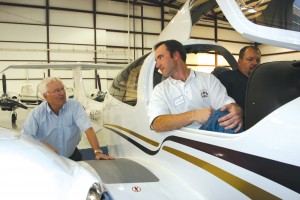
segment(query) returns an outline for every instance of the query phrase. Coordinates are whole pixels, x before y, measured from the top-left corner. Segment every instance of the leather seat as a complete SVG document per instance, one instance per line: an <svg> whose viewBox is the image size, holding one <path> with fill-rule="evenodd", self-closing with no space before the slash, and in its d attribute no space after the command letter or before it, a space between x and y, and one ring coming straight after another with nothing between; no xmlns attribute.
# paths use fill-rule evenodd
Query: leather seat
<svg viewBox="0 0 300 200"><path fill-rule="evenodd" d="M249 129L259 121L276 109L296 98L300 96L300 61L280 61L276 62L271 62L262 64L257 67L252 73L248 81L245 103L245 129Z"/></svg>

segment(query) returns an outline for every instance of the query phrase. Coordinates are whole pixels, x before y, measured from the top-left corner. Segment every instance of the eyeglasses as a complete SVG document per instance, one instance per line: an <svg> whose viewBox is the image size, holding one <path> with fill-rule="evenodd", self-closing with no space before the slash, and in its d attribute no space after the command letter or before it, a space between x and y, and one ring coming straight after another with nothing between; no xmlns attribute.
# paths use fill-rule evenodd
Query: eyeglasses
<svg viewBox="0 0 300 200"><path fill-rule="evenodd" d="M48 93L57 95L61 92L65 93L65 88L60 88L62 89L57 89L53 91L55 92L46 92Z"/></svg>

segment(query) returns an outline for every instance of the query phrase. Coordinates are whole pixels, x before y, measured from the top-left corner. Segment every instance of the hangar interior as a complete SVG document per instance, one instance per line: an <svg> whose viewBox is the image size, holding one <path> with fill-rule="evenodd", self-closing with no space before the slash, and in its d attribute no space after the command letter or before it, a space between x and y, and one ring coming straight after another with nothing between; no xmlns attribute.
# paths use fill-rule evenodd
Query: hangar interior
<svg viewBox="0 0 300 200"><path fill-rule="evenodd" d="M0 70L10 65L17 64L40 63L67 63L74 62L115 64L124 66L132 61L149 52L157 40L160 32L170 21L185 1L181 0L150 1L144 0L46 0L39 1L35 0L23 1L17 0L0 0L0 26L1 30L0 41ZM245 39L230 26L220 9L215 8L197 22L192 29L191 38L218 42L230 51L236 58L240 49L246 45L253 44L253 42ZM20 84L30 82L36 85L44 76L59 76L65 81L67 86L71 86L72 73L68 71L40 70L11 69L6 71L8 90L19 93L21 89ZM95 76L99 72L103 89L105 92L119 70L89 70L83 72L86 88L89 94L97 87ZM291 60L298 56L300 52L257 43L262 52L262 63L270 61L283 60ZM262 9L267 6L268 1L264 1ZM247 13L248 18L255 14Z"/></svg>
<svg viewBox="0 0 300 200"><path fill-rule="evenodd" d="M1 31L0 38L0 71L10 65L19 64L62 63L84 63L107 64L125 67L129 63L149 52L157 41L159 34L170 21L185 2L185 0L158 0L152 1L144 0L29 0L25 2L21 0L0 0L0 27ZM230 51L236 59L241 48L246 45L254 44L254 42L245 39L232 28L218 7L210 11L194 25L191 34L190 38L217 42ZM32 84L35 89L39 83L45 76L57 76L61 78L67 87L72 87L72 74L71 70L33 69L10 69L5 71L7 82L7 90L20 94L22 85ZM85 89L88 95L92 94L98 87L95 78L99 73L103 92L107 91L113 79L118 73L119 69L105 69L100 70L88 70L82 71ZM262 63L279 60L293 60L300 55L298 51L263 44L255 43L260 49L262 53ZM256 13L246 13L246 16L251 19L260 12ZM22 120L13 126L17 129L21 127ZM268 0L260 8L265 9L268 5ZM254 1L245 1L250 4Z"/></svg>
<svg viewBox="0 0 300 200"><path fill-rule="evenodd" d="M159 39L161 30L168 25L186 0L0 0L0 93L0 152L1 164L0 171L1 199L61 200L130 199L171 199L300 199L300 130L298 116L300 104L300 34L300 0L192 0L187 1L216 3L220 6L232 24L230 25L218 7L214 7L199 19L187 20L190 12L179 12L181 18L168 32L168 36L174 32L181 37L187 52L198 63L186 63L189 67L209 73L213 67L221 65L219 59L222 55L227 62L226 66L237 68L238 51L246 45L257 45L262 51L262 63L243 84L237 83L246 93L244 115L241 111L228 118L230 126L246 127L240 134L230 134L187 127L183 124L171 130L153 130L150 124L149 113L164 107L162 98L156 98L158 104L151 106L156 85L164 80L165 71L171 71L163 64L159 66L159 56L155 57L153 53L148 54ZM215 106L210 101L210 97L226 97L225 90L211 74L198 74L207 80L202 84L186 84L176 80L182 86L197 86L193 89L178 92L164 87L172 96L167 103L185 106L185 100L191 100L193 106L207 100L210 105L200 111L201 118L204 110L218 109L225 104L221 102ZM17 121L13 123L14 110L8 108L14 94L21 96L23 86L27 86L28 93L36 94L36 86L46 76L59 76L67 87L58 82L51 84L45 96L49 103L36 107L37 103L27 104L28 109L17 108ZM261 12L240 11L245 7L234 2L243 2L252 5L258 1L262 3L259 9L268 9L272 1L272 9L280 8L279 15L270 18L289 16L289 20L283 20L282 25L289 25L283 32L281 26L260 31L260 24L250 31L246 18L252 19ZM90 98L99 88L100 80L103 92L107 92L104 102ZM178 115L174 118L167 116L168 120L157 120L160 125L179 125ZM73 70L56 70L54 66L71 66ZM185 79L201 81L196 72ZM28 114L33 108L38 108L31 118L24 124ZM70 101L66 103L66 96L73 96L82 104ZM107 158L99 149L117 159L109 160L94 160ZM239 30L236 24L246 29L243 36L232 28ZM183 118L190 118L192 122L206 122L183 114ZM12 65L23 65L29 68L13 68L2 71ZM252 37L269 45L258 43L244 39ZM245 60L256 64L259 58L255 59L245 56ZM192 20L195 24L191 32L191 38L196 40L188 40ZM82 86L84 81L85 92L74 89ZM231 114L233 101L227 102ZM23 126L26 134L17 134ZM234 23L233 16L244 23ZM107 66L100 70L90 66ZM83 161L75 162L79 157L81 151ZM163 83L175 84L170 78ZM36 133L38 140L27 135ZM280 41L283 46L291 49L278 48ZM79 128L87 133L81 137ZM184 9L189 11L189 4L185 4ZM89 121L96 132L96 137L90 126ZM178 65L182 64L188 74L184 64L180 59ZM82 66L88 66L89 70L82 70ZM197 56L208 53L207 57ZM155 67L156 62L161 71Z"/></svg>

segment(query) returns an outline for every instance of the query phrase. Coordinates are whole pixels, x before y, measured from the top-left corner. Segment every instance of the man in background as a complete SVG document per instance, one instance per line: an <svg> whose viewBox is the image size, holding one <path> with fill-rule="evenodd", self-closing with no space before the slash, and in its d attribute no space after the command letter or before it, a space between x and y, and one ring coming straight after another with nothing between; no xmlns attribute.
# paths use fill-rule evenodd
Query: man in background
<svg viewBox="0 0 300 200"><path fill-rule="evenodd" d="M29 135L43 143L46 146L58 154L76 161L82 160L82 156L77 147L81 139L81 131L85 132L95 155L95 159L113 159L113 157L104 154L101 150L94 130L91 125L88 117L84 110L83 106L77 101L73 99L66 99L66 95L65 86L59 78L52 77L48 77L43 79L38 88L40 92L46 100L30 112L28 117L23 126L21 132L23 134Z"/></svg>
<svg viewBox="0 0 300 200"><path fill-rule="evenodd" d="M249 77L254 69L260 64L261 58L261 53L259 49L257 47L253 46L246 46L241 49L239 53L238 64L238 69L234 70L226 71L218 75L217 77L225 87L227 90L228 95L233 98L240 107L244 110L245 106L245 100L247 84Z"/></svg>

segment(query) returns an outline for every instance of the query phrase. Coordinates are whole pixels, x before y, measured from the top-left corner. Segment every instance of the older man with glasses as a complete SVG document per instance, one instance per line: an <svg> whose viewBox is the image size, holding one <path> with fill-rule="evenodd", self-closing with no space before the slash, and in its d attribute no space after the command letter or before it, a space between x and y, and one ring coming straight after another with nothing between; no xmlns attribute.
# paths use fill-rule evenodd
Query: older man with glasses
<svg viewBox="0 0 300 200"><path fill-rule="evenodd" d="M88 117L84 110L83 106L77 101L73 99L66 99L65 86L59 78L52 77L48 77L43 79L38 88L40 92L46 100L30 112L27 119L24 123L21 132L23 134L29 135L43 143L49 148L58 154L69 158L76 161L82 160L82 156L77 147L81 139L81 131L86 133L89 142L94 151L96 159L113 159L113 157L104 154L100 149L98 141L94 130L91 125Z"/></svg>

